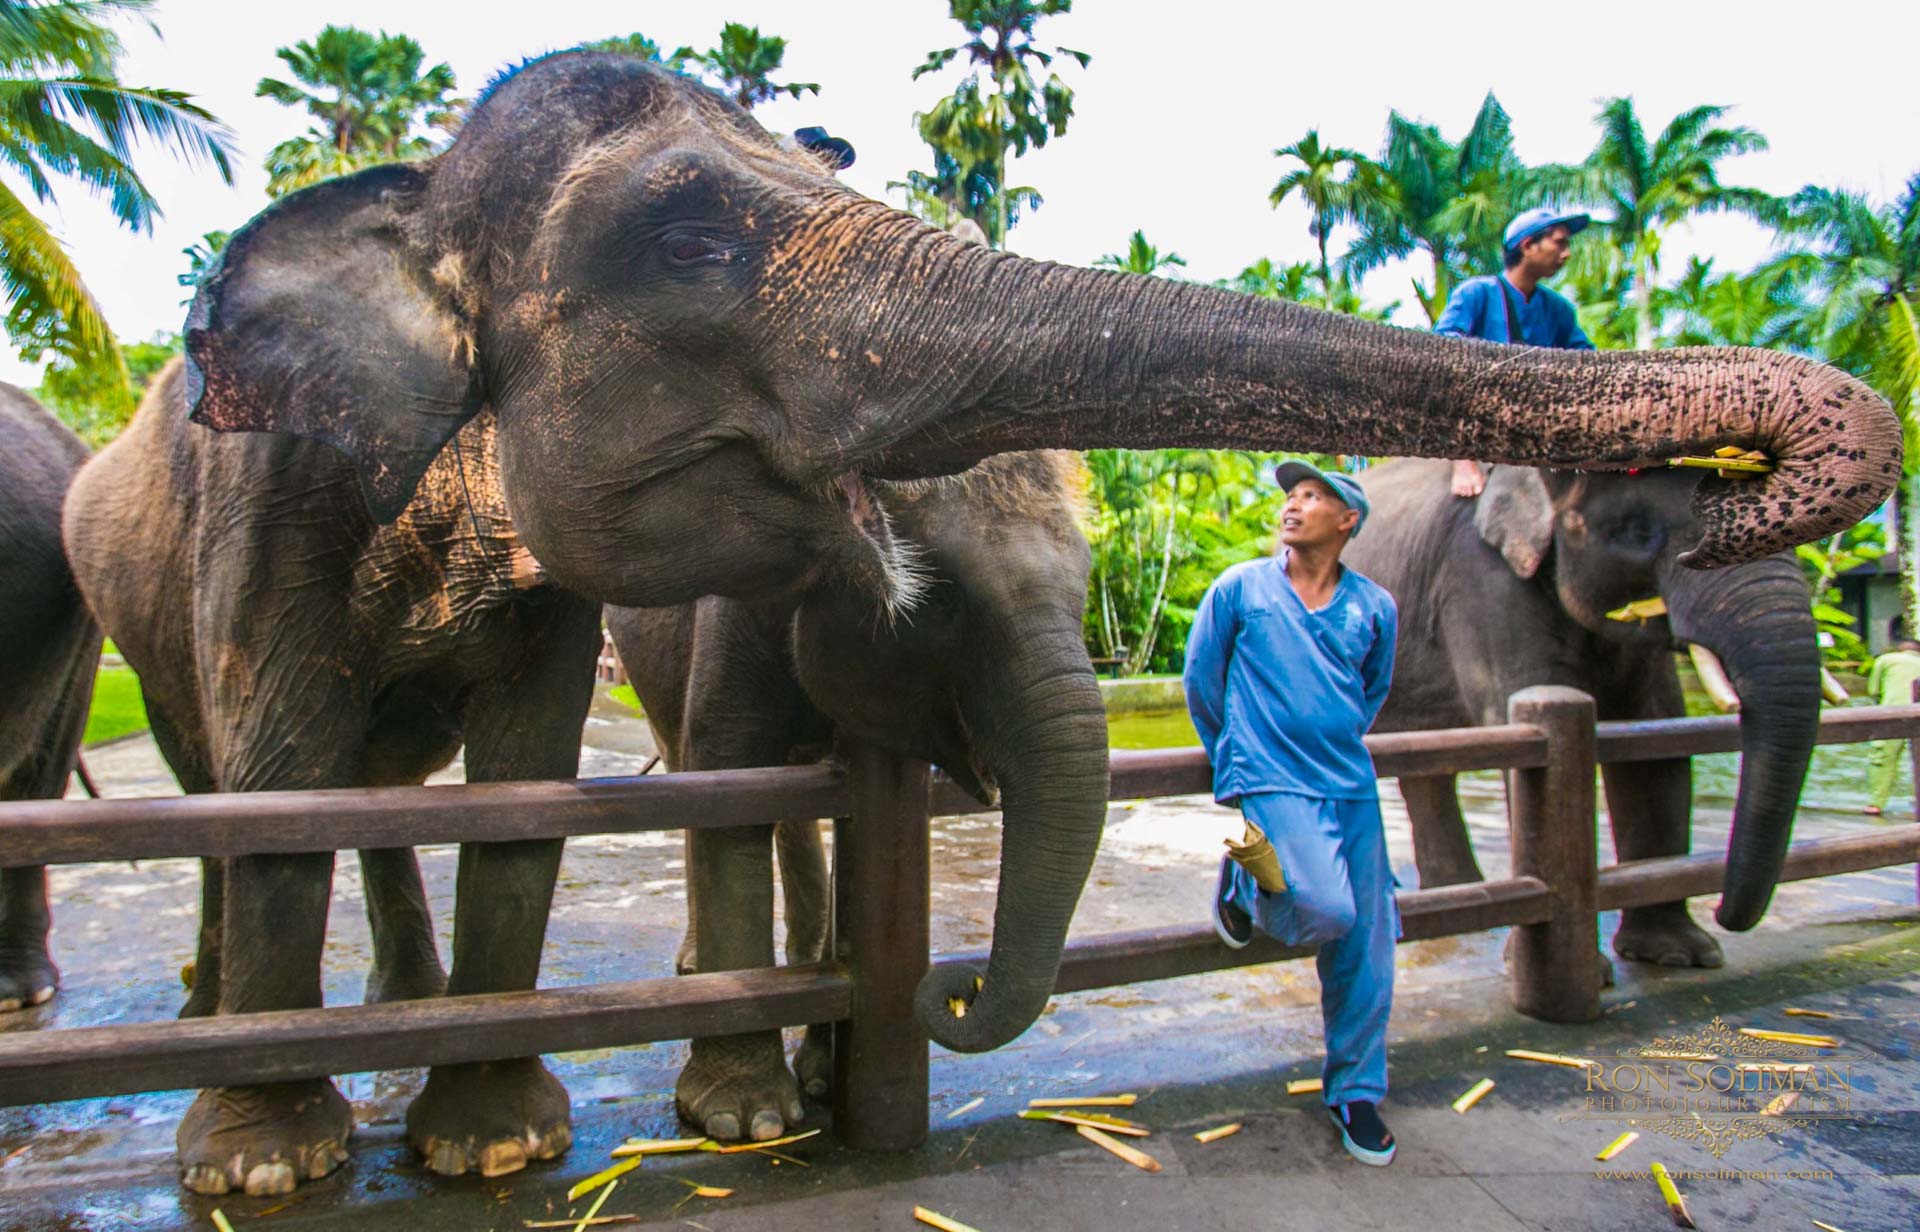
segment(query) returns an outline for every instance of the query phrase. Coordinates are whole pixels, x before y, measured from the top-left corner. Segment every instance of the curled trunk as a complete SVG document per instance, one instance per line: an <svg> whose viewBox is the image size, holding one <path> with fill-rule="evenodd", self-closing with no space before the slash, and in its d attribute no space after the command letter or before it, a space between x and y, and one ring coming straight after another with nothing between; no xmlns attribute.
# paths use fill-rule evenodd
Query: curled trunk
<svg viewBox="0 0 1920 1232"><path fill-rule="evenodd" d="M990 958L985 973L961 964L934 967L915 994L917 1015L934 1041L957 1052L979 1052L996 1048L1018 1036L1042 1013L1054 988L1068 928L1098 848L1107 808L1108 780L1107 729L1099 689L1076 628L1067 631L1050 617L1037 629L1013 614L984 657L964 708L979 752L999 783L1003 816L1002 852Z"/></svg>
<svg viewBox="0 0 1920 1232"><path fill-rule="evenodd" d="M1781 872L1818 727L1821 692L1820 658L1806 584L1797 564L1790 557L1778 556L1708 575L1670 566L1661 580L1674 636L1706 647L1719 658L1740 701L1741 761L1724 888L1716 913L1717 923L1733 932L1751 929L1764 915Z"/></svg>

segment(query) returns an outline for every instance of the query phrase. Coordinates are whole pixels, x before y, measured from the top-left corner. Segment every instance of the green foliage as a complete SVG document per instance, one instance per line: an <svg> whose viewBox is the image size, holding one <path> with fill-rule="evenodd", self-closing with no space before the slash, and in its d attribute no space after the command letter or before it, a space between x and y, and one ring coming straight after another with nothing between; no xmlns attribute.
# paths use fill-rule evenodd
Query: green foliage
<svg viewBox="0 0 1920 1232"><path fill-rule="evenodd" d="M304 134L276 145L266 159L269 195L278 196L367 165L425 157L434 152L434 143L417 129L437 128L448 134L457 130L468 101L452 97L457 82L452 68L443 61L423 70L425 55L420 44L408 36L369 32L355 27L328 25L313 39L276 50L296 81L261 78L255 94L305 111L314 121Z"/></svg>
<svg viewBox="0 0 1920 1232"><path fill-rule="evenodd" d="M1121 254L1105 254L1093 262L1093 266L1144 275L1155 275L1186 265L1185 259L1176 252L1163 252L1147 240L1142 230L1136 230L1130 237L1126 252Z"/></svg>
<svg viewBox="0 0 1920 1232"><path fill-rule="evenodd" d="M729 22L724 25L717 45L704 53L688 53L683 60L704 70L741 106L748 109L784 94L796 99L809 92L818 95L821 87L816 83L774 83L770 76L781 67L787 42L784 38L761 34L759 28Z"/></svg>
<svg viewBox="0 0 1920 1232"><path fill-rule="evenodd" d="M101 667L98 672L91 701L91 707L83 736L83 744L89 746L146 729L149 725L137 675L128 667Z"/></svg>
<svg viewBox="0 0 1920 1232"><path fill-rule="evenodd" d="M1872 657L1853 617L1840 607L1840 594L1836 581L1839 575L1882 556L1887 550L1884 532L1876 522L1862 522L1838 535L1796 548L1796 553L1807 576L1813 597L1812 612L1828 665L1838 667L1859 667L1870 661Z"/></svg>
<svg viewBox="0 0 1920 1232"><path fill-rule="evenodd" d="M1370 306L1365 303L1351 277L1344 269L1333 272L1329 284L1324 270L1304 261L1276 268L1270 258L1261 258L1231 279L1216 281L1215 286L1262 298L1287 300L1373 320L1387 321L1398 308L1398 300L1383 306Z"/></svg>
<svg viewBox="0 0 1920 1232"><path fill-rule="evenodd" d="M677 71L685 71L687 65L698 56L691 46L682 46L667 53L654 40L638 32L624 36L612 37L580 44L581 50L610 52L632 56L647 61L662 64Z"/></svg>
<svg viewBox="0 0 1920 1232"><path fill-rule="evenodd" d="M950 14L968 35L960 45L932 51L912 73L914 79L945 68L964 53L972 70L954 93L914 118L917 129L936 154L935 174L909 172L908 199L924 217L932 217L936 201L947 215L966 214L980 224L994 247L1004 247L1008 230L1016 219L1014 197L1024 193L1029 209L1040 202L1034 190L1007 188L1007 161L1064 134L1073 112L1074 91L1053 71L1043 83L1035 83L1034 66L1050 70L1057 55L1072 59L1085 69L1091 56L1062 46L1046 52L1033 39L1040 18L1070 12L1072 0L950 0ZM969 208L974 192L989 189L992 211L980 218Z"/></svg>
<svg viewBox="0 0 1920 1232"><path fill-rule="evenodd" d="M1710 212L1735 212L1764 221L1777 217L1780 203L1759 190L1722 184L1718 165L1730 158L1768 148L1765 138L1751 127L1719 127L1727 107L1695 106L1674 117L1650 143L1630 97L1607 99L1596 119L1602 135L1587 159L1579 166L1542 168L1531 175L1541 197L1598 208L1600 216L1594 227L1623 255L1629 281L1606 288L1631 299L1634 348L1644 349L1657 345L1658 325L1654 302L1663 232L1695 215Z"/></svg>
<svg viewBox="0 0 1920 1232"><path fill-rule="evenodd" d="M181 250L189 262L188 270L176 276L176 282L188 290L187 296L180 301L182 305L190 304L196 291L208 272L213 268L219 255L223 251L232 234L223 229L204 233L200 241Z"/></svg>
<svg viewBox="0 0 1920 1232"><path fill-rule="evenodd" d="M1273 151L1277 157L1296 161L1301 165L1282 176L1269 195L1270 203L1277 208L1290 196L1299 195L1311 210L1309 232L1317 242L1320 258L1318 271L1323 287L1334 284L1328 253L1328 242L1334 225L1355 218L1359 199L1355 175L1367 160L1355 150L1323 145L1317 130L1309 130L1301 140Z"/></svg>
<svg viewBox="0 0 1920 1232"><path fill-rule="evenodd" d="M48 365L33 395L96 451L117 436L131 417L151 380L169 360L181 353L181 340L178 334L157 334L151 341L118 344L125 361L127 377L121 381L93 366L60 359Z"/></svg>
<svg viewBox="0 0 1920 1232"><path fill-rule="evenodd" d="M210 165L224 182L231 183L232 137L216 119L178 90L127 85L118 79L115 63L123 48L107 21L122 16L145 16L151 0L65 0L59 3L6 2L0 5L0 163L16 175L39 206L53 203L55 178L74 179L105 199L116 218L131 230L149 232L159 206L132 163L134 145L142 141L158 144L192 163ZM11 187L0 183L0 299L5 302L7 334L28 363L46 356L98 369L102 380L126 381L125 367L113 334L63 246Z"/></svg>
<svg viewBox="0 0 1920 1232"><path fill-rule="evenodd" d="M1382 156L1377 160L1356 159L1344 209L1356 224L1359 233L1341 261L1344 272L1355 280L1393 260L1424 254L1431 264L1431 285L1414 278L1413 291L1430 321L1437 321L1452 288L1467 277L1500 268L1501 234L1513 215L1536 202L1538 190L1514 150L1510 118L1490 92L1460 142L1448 142L1435 126L1390 112Z"/></svg>

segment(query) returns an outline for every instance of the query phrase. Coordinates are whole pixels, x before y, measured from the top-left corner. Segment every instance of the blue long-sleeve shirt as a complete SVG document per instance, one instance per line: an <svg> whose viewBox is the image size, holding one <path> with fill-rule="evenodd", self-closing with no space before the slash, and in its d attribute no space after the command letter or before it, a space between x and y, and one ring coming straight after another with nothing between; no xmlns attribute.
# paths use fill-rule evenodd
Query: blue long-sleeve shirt
<svg viewBox="0 0 1920 1232"><path fill-rule="evenodd" d="M1531 297L1524 296L1502 276L1483 276L1467 280L1455 289L1433 331L1437 333L1500 342L1518 342L1541 347L1588 350L1595 348L1578 323L1577 311L1571 302L1549 288L1537 285ZM1516 340L1510 336L1508 315L1500 300L1504 292L1522 336Z"/></svg>
<svg viewBox="0 0 1920 1232"><path fill-rule="evenodd" d="M1214 768L1214 798L1225 804L1246 793L1284 792L1326 799L1371 799L1377 794L1373 762L1362 741L1386 698L1393 670L1398 611L1392 596L1371 580L1345 566L1328 605L1310 613L1293 588L1283 554L1237 565L1219 576L1202 600L1188 642L1184 682L1188 709Z"/></svg>

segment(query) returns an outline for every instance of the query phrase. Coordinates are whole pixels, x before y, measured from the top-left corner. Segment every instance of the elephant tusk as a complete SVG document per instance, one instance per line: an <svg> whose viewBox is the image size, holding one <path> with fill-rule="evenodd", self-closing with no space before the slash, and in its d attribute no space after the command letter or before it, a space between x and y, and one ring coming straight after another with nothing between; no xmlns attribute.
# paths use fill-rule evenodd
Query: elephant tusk
<svg viewBox="0 0 1920 1232"><path fill-rule="evenodd" d="M1850 695L1842 684L1824 666L1820 669L1822 694L1828 702L1835 705L1845 705L1850 699Z"/></svg>
<svg viewBox="0 0 1920 1232"><path fill-rule="evenodd" d="M1741 701L1730 680L1723 664L1713 652L1698 643L1689 643L1688 650L1702 686L1717 708L1726 713L1738 713L1741 708Z"/></svg>

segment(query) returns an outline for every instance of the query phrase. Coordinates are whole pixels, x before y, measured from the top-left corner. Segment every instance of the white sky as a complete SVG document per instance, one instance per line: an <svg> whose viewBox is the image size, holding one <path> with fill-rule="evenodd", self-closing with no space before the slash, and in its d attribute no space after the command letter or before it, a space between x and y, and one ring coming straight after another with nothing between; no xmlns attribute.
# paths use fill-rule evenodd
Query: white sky
<svg viewBox="0 0 1920 1232"><path fill-rule="evenodd" d="M1732 163L1726 178L1781 193L1811 182L1860 188L1886 200L1920 167L1920 100L1909 64L1920 39L1920 5L1908 0L1847 0L1827 7L1627 0L1594 9L1478 3L1279 4L1226 0L1079 0L1074 13L1042 22L1042 39L1092 53L1090 68L1067 67L1078 98L1067 136L1013 164L1011 182L1038 187L1047 203L1012 232L1011 248L1027 255L1080 264L1122 249L1132 229L1187 258L1189 277L1227 277L1264 254L1282 263L1313 255L1302 206L1272 210L1265 199L1282 167L1271 151L1317 126L1325 140L1377 153L1389 108L1398 107L1460 136L1489 87L1513 115L1520 156L1531 162L1579 160L1594 144L1596 99L1629 93L1654 132L1683 106L1723 102L1771 140L1771 150ZM908 75L931 49L960 41L942 0L734 0L708 5L561 0L490 6L411 0L332 0L320 6L161 0L153 11L162 39L129 25L123 80L188 90L235 131L240 147L236 188L153 152L137 161L166 214L149 237L124 231L79 185L64 185L52 220L120 336L136 339L181 326L183 249L207 230L236 228L265 203L262 160L272 145L305 129L304 115L252 95L259 77L286 75L273 50L313 36L326 21L410 34L457 71L461 94L472 96L501 64L591 38L642 31L664 45L712 46L723 20L743 21L789 39L785 80L819 81L820 96L762 106L760 120L777 132L817 123L855 143L859 160L843 179L871 196L930 159L909 118L952 88L960 69L916 82ZM1740 268L1765 255L1766 235L1739 219L1706 219L1669 239L1662 263L1676 271L1695 250ZM1372 300L1401 299L1401 323L1417 323L1406 266L1380 271L1366 284ZM38 371L0 354L0 379L33 386Z"/></svg>

